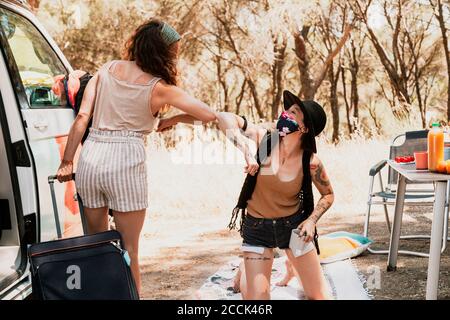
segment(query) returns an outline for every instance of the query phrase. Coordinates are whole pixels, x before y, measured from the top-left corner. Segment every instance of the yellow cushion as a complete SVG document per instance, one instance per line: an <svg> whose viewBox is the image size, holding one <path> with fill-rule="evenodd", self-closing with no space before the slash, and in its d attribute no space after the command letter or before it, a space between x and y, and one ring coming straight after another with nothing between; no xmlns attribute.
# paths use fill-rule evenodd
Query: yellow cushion
<svg viewBox="0 0 450 320"><path fill-rule="evenodd" d="M329 257L346 251L353 250L359 246L347 238L333 238L319 237L318 242L319 240L320 253L321 251L320 258L325 259Z"/></svg>

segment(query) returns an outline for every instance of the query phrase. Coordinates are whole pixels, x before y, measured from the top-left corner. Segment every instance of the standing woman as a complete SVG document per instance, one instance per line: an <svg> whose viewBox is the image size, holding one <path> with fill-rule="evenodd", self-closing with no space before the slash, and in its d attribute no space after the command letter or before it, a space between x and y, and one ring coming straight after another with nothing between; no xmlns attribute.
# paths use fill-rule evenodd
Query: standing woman
<svg viewBox="0 0 450 320"><path fill-rule="evenodd" d="M244 299L270 299L270 281L275 248L284 249L294 272L301 282L308 299L329 299L330 295L326 280L320 265L316 226L317 222L334 201L333 190L323 165L317 155L315 137L324 129L326 122L326 115L322 107L314 101L302 101L296 96L288 91L284 91L283 96L285 110L278 119L276 130L269 132L255 125L248 123L246 119L231 113L218 113L219 126L244 154L247 164L246 170L248 174L239 197L239 202L234 211L230 227L234 227L240 210L242 211L240 232L243 238L242 248L244 259L243 269L238 276L239 287ZM289 247L291 232L297 228L300 235L308 245L301 255L296 257ZM244 136L250 138L260 146L255 160ZM314 207L312 184L316 186L322 196Z"/></svg>
<svg viewBox="0 0 450 320"><path fill-rule="evenodd" d="M167 106L172 106L185 112L168 120L161 120L159 125L165 128L172 126L172 121L190 123L197 121L207 122L215 120L215 115L206 104L190 96L177 86L177 63L180 36L169 24L152 19L138 27L126 44L123 60L111 61L102 66L89 82L86 88L80 110L71 128L62 162L56 174L60 182L70 180L73 172L73 158L91 117L93 117L93 124L89 131L89 135L82 147L75 178L76 187L83 201L89 234L108 230L108 208L112 208L116 228L121 234L131 259L131 270L139 293L141 285L138 256L139 239L148 205L148 186L146 166L145 138L157 125L159 112Z"/></svg>

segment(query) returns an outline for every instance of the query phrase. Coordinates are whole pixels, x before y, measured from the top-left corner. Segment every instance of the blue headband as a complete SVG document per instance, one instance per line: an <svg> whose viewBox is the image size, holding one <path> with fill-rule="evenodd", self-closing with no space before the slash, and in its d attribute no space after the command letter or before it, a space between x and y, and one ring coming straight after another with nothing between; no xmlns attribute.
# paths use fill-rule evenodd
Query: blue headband
<svg viewBox="0 0 450 320"><path fill-rule="evenodd" d="M164 22L161 31L161 35L165 43L169 46L177 41L181 39L181 37L175 29L173 28L168 24Z"/></svg>

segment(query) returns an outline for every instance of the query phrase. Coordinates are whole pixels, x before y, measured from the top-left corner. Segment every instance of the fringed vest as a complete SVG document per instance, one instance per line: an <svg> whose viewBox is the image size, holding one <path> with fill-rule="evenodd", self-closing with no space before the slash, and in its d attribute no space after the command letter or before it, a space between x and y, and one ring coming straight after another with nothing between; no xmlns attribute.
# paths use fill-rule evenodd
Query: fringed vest
<svg viewBox="0 0 450 320"><path fill-rule="evenodd" d="M307 218L311 215L314 209L314 202L312 186L312 179L310 171L310 160L313 153L309 150L304 150L302 158L303 178L302 184L299 189L299 200L301 204L296 214L304 214ZM242 187L236 207L232 210L232 216L228 228L231 230L236 228L236 222L240 212L241 214L240 226L239 231L242 236L242 228L247 212L246 214L247 203L251 198L256 185L257 178L260 168L254 176L247 174L246 178ZM267 132L260 144L257 152L256 159L259 166L268 158L278 139L272 139L273 136L278 134L278 132L275 131L271 132ZM314 238L314 242L318 255L320 251L318 243L318 234L316 228Z"/></svg>

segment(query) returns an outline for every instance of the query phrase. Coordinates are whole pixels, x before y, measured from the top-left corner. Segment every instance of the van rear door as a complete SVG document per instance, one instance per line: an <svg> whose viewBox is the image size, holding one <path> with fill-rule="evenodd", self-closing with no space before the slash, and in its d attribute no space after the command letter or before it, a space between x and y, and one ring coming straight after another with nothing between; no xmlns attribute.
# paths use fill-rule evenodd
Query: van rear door
<svg viewBox="0 0 450 320"><path fill-rule="evenodd" d="M27 244L38 241L39 227L37 221L39 210L33 157L27 142L27 137L24 129L14 82L11 78L8 65L11 60L6 49L8 30L4 28L5 22L0 19L0 133L0 205L1 222L0 253L0 299L13 299L27 294L31 291L28 268L28 263L26 254Z"/></svg>
<svg viewBox="0 0 450 320"><path fill-rule="evenodd" d="M36 184L39 196L38 200L40 229L40 242L56 238L56 232L51 197L47 177L56 173L66 145L68 135L75 116L73 110L67 105L63 88L55 89L55 77L66 75L72 69L61 52L51 38L30 12L5 7L0 9L0 18L7 42L5 50L9 56L8 70L13 84L25 130L27 144L31 151L36 173ZM65 236L71 236L81 234L81 229L78 205L76 201L75 183L73 181L63 184L55 183L57 205ZM79 157L77 152L75 160Z"/></svg>

